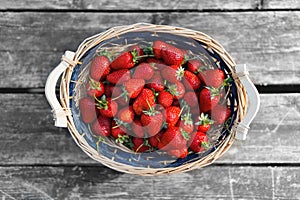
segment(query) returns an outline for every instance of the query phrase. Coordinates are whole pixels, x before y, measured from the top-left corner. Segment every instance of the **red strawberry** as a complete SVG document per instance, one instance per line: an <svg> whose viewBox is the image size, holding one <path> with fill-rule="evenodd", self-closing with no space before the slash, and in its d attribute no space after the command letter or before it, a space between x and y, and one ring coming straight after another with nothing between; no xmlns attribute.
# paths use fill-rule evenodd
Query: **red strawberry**
<svg viewBox="0 0 300 200"><path fill-rule="evenodd" d="M144 87L145 83L146 82L142 79L131 79L125 82L124 83L125 95L129 97L130 98L136 98L140 93Z"/></svg>
<svg viewBox="0 0 300 200"><path fill-rule="evenodd" d="M196 90L200 87L201 83L199 79L196 75L189 71L185 71L184 74L184 76L183 80L184 84L188 90Z"/></svg>
<svg viewBox="0 0 300 200"><path fill-rule="evenodd" d="M193 133L190 141L189 142L189 146L192 151L197 152L201 152L205 150L206 149L207 149L209 143L208 142L208 138L206 134L202 132L197 132Z"/></svg>
<svg viewBox="0 0 300 200"><path fill-rule="evenodd" d="M180 66L184 61L184 54L182 50L170 44L167 44L167 46L161 50L161 56L164 62L168 65L176 65Z"/></svg>
<svg viewBox="0 0 300 200"><path fill-rule="evenodd" d="M178 99L174 99L173 102L173 104L171 105L175 106L180 107L180 103Z"/></svg>
<svg viewBox="0 0 300 200"><path fill-rule="evenodd" d="M157 147L160 149L166 150L173 149L180 149L186 146L188 138L188 135L185 134L181 132L179 127L168 127L168 128L164 133L161 138L161 140Z"/></svg>
<svg viewBox="0 0 300 200"><path fill-rule="evenodd" d="M142 125L146 128L148 135L148 137L151 137L155 135L161 130L163 123L163 118L164 118L162 113L158 111L154 110L154 108L150 108L149 110L145 111L141 114L141 121Z"/></svg>
<svg viewBox="0 0 300 200"><path fill-rule="evenodd" d="M189 134L191 134L194 130L194 125L192 123L190 124L184 122L184 120L178 120L178 121L176 125L176 126L181 128L181 129Z"/></svg>
<svg viewBox="0 0 300 200"><path fill-rule="evenodd" d="M134 101L133 105L133 109L137 115L141 115L142 113L142 111L147 110L155 104L155 97L153 91L149 89L145 88L144 88L139 95Z"/></svg>
<svg viewBox="0 0 300 200"><path fill-rule="evenodd" d="M104 93L104 84L102 82L98 82L92 79L91 78L89 82L87 82L86 86L86 90L87 94L91 97L99 97L103 95Z"/></svg>
<svg viewBox="0 0 300 200"><path fill-rule="evenodd" d="M106 79L111 83L116 84L124 84L122 83L130 79L131 78L130 73L131 72L127 69L119 69L121 70L117 70L109 74Z"/></svg>
<svg viewBox="0 0 300 200"><path fill-rule="evenodd" d="M214 122L213 120L209 119L209 118L208 114L204 115L204 113L200 113L202 114L198 117L199 121L194 124L198 126L197 130L200 132L204 132L205 133L209 130L211 126Z"/></svg>
<svg viewBox="0 0 300 200"><path fill-rule="evenodd" d="M83 97L79 102L79 107L82 119L83 122L88 123L88 124L93 122L96 119L99 112L97 108L96 110L96 105L94 99L92 99L88 97Z"/></svg>
<svg viewBox="0 0 300 200"><path fill-rule="evenodd" d="M216 105L211 111L211 116L212 118L215 122L215 124L222 124L230 117L231 113L231 111L227 106L223 105Z"/></svg>
<svg viewBox="0 0 300 200"><path fill-rule="evenodd" d="M203 112L207 112L211 110L211 109L217 105L220 100L220 98L219 91L215 88L203 88L200 92L199 100L200 102L200 110Z"/></svg>
<svg viewBox="0 0 300 200"><path fill-rule="evenodd" d="M136 67L134 72L132 76L132 78L137 79L142 79L147 80L151 79L154 74L154 70L152 66L150 65L152 64L146 63L142 63L140 64Z"/></svg>
<svg viewBox="0 0 300 200"><path fill-rule="evenodd" d="M149 63L162 64L164 63L160 60L153 58L147 58L147 62Z"/></svg>
<svg viewBox="0 0 300 200"><path fill-rule="evenodd" d="M132 108L132 106L128 106L130 107L126 107L122 109L118 112L118 119L125 123L128 123L129 124L133 122L134 116L134 112Z"/></svg>
<svg viewBox="0 0 300 200"><path fill-rule="evenodd" d="M169 85L168 86L168 92L170 92L174 97L175 98L179 99L183 98L183 97L185 93L185 88L183 84L181 82L177 81L175 84Z"/></svg>
<svg viewBox="0 0 300 200"><path fill-rule="evenodd" d="M220 69L211 69L204 71L198 74L198 76L205 85L210 86L215 88L219 88L223 83L225 78L225 73Z"/></svg>
<svg viewBox="0 0 300 200"><path fill-rule="evenodd" d="M94 58L93 59L91 63L90 72L90 74L91 78L97 81L103 80L110 72L110 62L108 57L101 55L102 56L98 56Z"/></svg>
<svg viewBox="0 0 300 200"><path fill-rule="evenodd" d="M191 72L195 74L196 74L202 71L202 65L203 65L201 61L199 60L193 59L195 60L189 60L187 63L187 69Z"/></svg>
<svg viewBox="0 0 300 200"><path fill-rule="evenodd" d="M162 50L164 47L165 49L168 44L162 41L158 40L157 40L153 42L153 52L155 56L155 58L160 59L162 56Z"/></svg>
<svg viewBox="0 0 300 200"><path fill-rule="evenodd" d="M158 145L160 141L163 134L163 133L161 130L159 133L154 136L153 136L148 139L151 146L154 147L158 147Z"/></svg>
<svg viewBox="0 0 300 200"><path fill-rule="evenodd" d="M173 106L169 106L171 107L166 108L166 122L168 125L168 127L173 126L175 126L180 116L181 109L179 107Z"/></svg>
<svg viewBox="0 0 300 200"><path fill-rule="evenodd" d="M189 107L190 106L192 108L198 106L199 106L198 99L196 93L194 91L190 91L185 93L183 98Z"/></svg>
<svg viewBox="0 0 300 200"><path fill-rule="evenodd" d="M133 148L134 151L137 152L144 152L150 149L148 142L149 141L142 138L138 138L134 137L132 140L134 145Z"/></svg>
<svg viewBox="0 0 300 200"><path fill-rule="evenodd" d="M136 51L128 52L130 51L123 53L112 61L111 65L110 65L112 69L128 69L133 67L138 61L138 52Z"/></svg>
<svg viewBox="0 0 300 200"><path fill-rule="evenodd" d="M135 118L131 126L132 130L135 135L135 137L142 138L146 137L145 136L145 129L142 124L140 120L136 119Z"/></svg>
<svg viewBox="0 0 300 200"><path fill-rule="evenodd" d="M128 104L127 95L125 94L124 93L123 85L122 87L120 86L114 86L114 88L112 90L112 95L111 99L117 102L119 104L117 105L124 106L128 106ZM122 97L124 98L121 98Z"/></svg>
<svg viewBox="0 0 300 200"><path fill-rule="evenodd" d="M164 107L165 108L170 107L172 105L173 101L173 95L171 94L167 91L164 91L160 92L157 98L158 103Z"/></svg>
<svg viewBox="0 0 300 200"><path fill-rule="evenodd" d="M174 156L178 158L184 158L188 155L188 151L187 147L182 147L184 148L176 149L171 149L166 152L171 156Z"/></svg>
<svg viewBox="0 0 300 200"><path fill-rule="evenodd" d="M189 134L193 132L194 128L192 117L190 112L188 111L181 115L181 119L179 120L178 121L176 125L177 126L181 128L181 130L183 130Z"/></svg>
<svg viewBox="0 0 300 200"><path fill-rule="evenodd" d="M177 65L172 65L169 67L164 67L161 72L163 78L169 82L171 83L175 83L179 81L183 78L184 74L184 67L183 69L180 65L180 67Z"/></svg>
<svg viewBox="0 0 300 200"><path fill-rule="evenodd" d="M112 93L113 91L115 86L114 85L109 83L110 84L105 84L104 87L104 95L107 97L112 97Z"/></svg>
<svg viewBox="0 0 300 200"><path fill-rule="evenodd" d="M129 47L129 51L132 52L136 51L137 52L137 56L139 56L139 57L144 55L143 49L138 45L137 44Z"/></svg>
<svg viewBox="0 0 300 200"><path fill-rule="evenodd" d="M113 119L112 123L112 127L111 134L114 138L118 139L120 135L121 136L126 135L126 128L121 125L118 125Z"/></svg>
<svg viewBox="0 0 300 200"><path fill-rule="evenodd" d="M149 89L154 89L156 93L157 92L160 92L164 90L164 84L161 76L159 71L156 71L153 76L148 82L146 85L146 87L151 88Z"/></svg>
<svg viewBox="0 0 300 200"><path fill-rule="evenodd" d="M111 133L111 120L105 116L99 115L97 120L92 124L91 129L94 134L98 136L103 136L108 137Z"/></svg>
<svg viewBox="0 0 300 200"><path fill-rule="evenodd" d="M111 118L115 116L118 110L118 104L113 100L110 99L112 98L107 98L105 97L107 96L103 95L100 100L96 98L95 98L97 102L97 107L100 111L100 114L106 117Z"/></svg>

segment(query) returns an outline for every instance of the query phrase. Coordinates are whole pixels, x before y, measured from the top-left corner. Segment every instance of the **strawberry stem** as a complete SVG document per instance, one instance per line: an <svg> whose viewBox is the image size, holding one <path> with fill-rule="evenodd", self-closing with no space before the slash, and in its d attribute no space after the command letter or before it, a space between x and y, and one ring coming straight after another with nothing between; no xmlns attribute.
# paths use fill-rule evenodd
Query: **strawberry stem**
<svg viewBox="0 0 300 200"><path fill-rule="evenodd" d="M101 100L99 100L94 94L94 99L98 102L97 105L98 110L99 109L103 109L103 107L106 111L108 108L108 103L110 103L106 100L106 96L104 94L101 98Z"/></svg>

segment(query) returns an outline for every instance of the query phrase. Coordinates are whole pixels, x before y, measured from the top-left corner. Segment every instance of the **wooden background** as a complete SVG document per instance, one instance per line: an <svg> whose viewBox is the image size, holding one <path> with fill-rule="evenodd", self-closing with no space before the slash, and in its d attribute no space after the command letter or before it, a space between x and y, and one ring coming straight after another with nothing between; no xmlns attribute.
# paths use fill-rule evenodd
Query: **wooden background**
<svg viewBox="0 0 300 200"><path fill-rule="evenodd" d="M0 119L0 199L177 199L300 199L300 69L300 1L294 0L217 0L205 1L187 0L183 1L175 0L154 1L82 0L70 0L66 1L52 0L45 1L37 0L10 1L0 0ZM251 76L261 94L261 108L251 127L247 141L239 141L220 159L213 165L186 173L154 177L141 177L116 172L95 162L85 155L74 143L67 130L54 127L49 106L45 99L43 89L48 74L59 62L64 50L75 50L79 43L87 37L117 25L131 24L137 22L145 22L180 26L201 31L210 35L222 44L234 58L237 63L247 63Z"/></svg>

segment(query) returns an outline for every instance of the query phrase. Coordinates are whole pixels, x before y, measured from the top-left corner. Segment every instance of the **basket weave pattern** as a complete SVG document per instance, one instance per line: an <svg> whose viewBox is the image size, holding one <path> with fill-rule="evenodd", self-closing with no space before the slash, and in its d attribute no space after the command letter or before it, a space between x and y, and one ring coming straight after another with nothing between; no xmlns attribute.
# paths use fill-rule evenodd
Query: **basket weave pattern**
<svg viewBox="0 0 300 200"><path fill-rule="evenodd" d="M86 153L92 158L102 164L118 171L135 174L144 175L157 175L167 173L174 173L187 171L206 166L210 164L223 155L228 150L235 140L235 129L244 116L247 110L248 101L245 89L238 77L245 75L243 74L236 73L235 66L237 65L223 47L216 41L206 34L196 31L188 29L177 27L139 23L132 25L115 27L86 39L81 44L78 48L75 54L74 60L62 58L70 64L69 68L65 72L62 77L60 88L61 103L67 114L68 124L68 128L74 140L82 149ZM157 168L137 167L121 163L114 161L114 157L109 158L100 154L96 149L91 147L82 134L80 134L76 128L70 108L70 98L74 98L69 96L70 92L69 84L70 84L74 67L78 64L80 60L89 50L105 40L112 38L125 33L142 31L146 31L166 33L182 36L193 39L200 42L207 51L211 51L219 55L229 69L228 73L233 77L236 87L237 93L237 97L234 103L236 114L236 118L230 134L223 140L214 151L203 157L194 161L185 163L179 166L173 167Z"/></svg>

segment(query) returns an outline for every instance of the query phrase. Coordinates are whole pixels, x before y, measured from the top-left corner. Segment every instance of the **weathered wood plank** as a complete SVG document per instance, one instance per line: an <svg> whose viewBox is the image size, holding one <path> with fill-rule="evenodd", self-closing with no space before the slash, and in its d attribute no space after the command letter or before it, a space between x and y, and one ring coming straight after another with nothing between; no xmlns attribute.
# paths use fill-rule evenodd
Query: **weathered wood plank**
<svg viewBox="0 0 300 200"><path fill-rule="evenodd" d="M68 49L74 51L81 41L85 38L113 26L143 21L159 24L167 24L186 27L202 31L212 36L222 44L238 63L244 63L248 65L253 81L257 84L296 84L300 82L300 55L300 34L299 30L300 12L296 12L236 12L214 13L38 13L26 12L18 13L10 12L0 13L0 26L1 30L0 39L0 59L4 61L0 65L4 73L0 73L0 87L42 87L50 70L58 63L64 50Z"/></svg>
<svg viewBox="0 0 300 200"><path fill-rule="evenodd" d="M238 9L254 9L260 6L260 0L233 0L235 1L228 0L224 0L221 2L217 0L207 1L202 0L198 1L189 0L179 1L181 0L151 1L140 1L128 0L124 1L112 0L105 0L99 1L91 0L61 1L57 0L43 1L38 1L28 0L22 1L13 0L9 1L1 1L0 5L0 9L37 9L58 10L62 9L83 10L129 10L127 11L136 10L187 10L185 9L199 10L214 9L218 10L227 9L231 10Z"/></svg>
<svg viewBox="0 0 300 200"><path fill-rule="evenodd" d="M287 0L283 1L279 0L264 0L263 3L262 8L267 9L299 9L300 7L300 2L296 0Z"/></svg>
<svg viewBox="0 0 300 200"><path fill-rule="evenodd" d="M43 95L37 94L0 94L0 113L2 113L0 124L0 165L24 164L95 164L95 162L82 152L73 141L67 130L54 127L51 114L50 109ZM261 108L249 131L248 141L237 141L229 151L220 159L216 162L225 164L238 163L299 163L300 159L300 150L299 148L300 138L298 137L300 129L300 94L286 94L278 95L265 94L261 96Z"/></svg>
<svg viewBox="0 0 300 200"><path fill-rule="evenodd" d="M294 167L289 168L281 167L221 167L211 166L206 168L185 173L152 177L140 177L116 172L104 167L0 167L0 198L5 199L110 199L216 199L300 199L300 193L299 189L300 181L300 167Z"/></svg>

